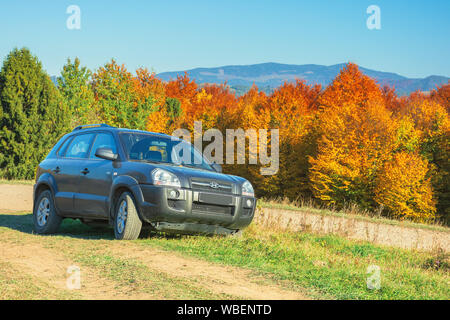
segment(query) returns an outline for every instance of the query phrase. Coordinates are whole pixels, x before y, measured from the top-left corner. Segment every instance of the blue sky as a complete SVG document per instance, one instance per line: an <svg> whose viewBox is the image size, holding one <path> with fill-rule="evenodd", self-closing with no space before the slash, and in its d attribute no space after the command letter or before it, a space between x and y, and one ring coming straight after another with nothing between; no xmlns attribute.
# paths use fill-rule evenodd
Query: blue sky
<svg viewBox="0 0 450 320"><path fill-rule="evenodd" d="M130 71L142 66L158 72L227 65L275 62L294 64L320 64L329 65L350 61L372 69L395 72L408 77L423 77L433 74L450 76L450 18L450 0L417 1L413 0L363 0L269 1L261 0L195 1L162 1L158 0L142 1L114 1L48 0L22 1L0 2L0 61L4 59L12 48L27 46L37 55L50 75L58 75L67 58L78 56L84 64L93 70L113 58L126 65ZM81 30L70 30L66 27L67 7L74 4L81 8ZM367 7L374 4L381 8L381 30L370 30L366 27Z"/></svg>

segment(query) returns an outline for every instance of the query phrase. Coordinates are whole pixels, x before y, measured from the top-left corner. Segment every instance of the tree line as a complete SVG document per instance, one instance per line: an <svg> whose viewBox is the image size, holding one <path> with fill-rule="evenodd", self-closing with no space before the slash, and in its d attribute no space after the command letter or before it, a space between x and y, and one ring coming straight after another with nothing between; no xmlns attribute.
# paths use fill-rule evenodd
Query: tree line
<svg viewBox="0 0 450 320"><path fill-rule="evenodd" d="M364 75L355 64L349 62L329 86L309 85L300 80L284 84L268 95L255 86L239 97L225 84L197 84L186 74L165 83L143 67L132 73L113 59L93 72L82 65L78 59L67 61L55 86L43 69L38 59L25 48L12 50L4 61L0 74L0 177L8 179L32 179L36 167L59 137L76 125L90 123L107 123L113 126L145 130L170 134L177 128L193 129L194 120L201 120L204 130L215 128L225 133L226 128L259 129L280 129L280 169L275 176L261 176L260 165L224 165L225 172L244 176L253 182L258 196L270 198L311 199L320 204L339 208L350 204L394 218L427 222L450 219L450 83L427 93L417 91L407 96L397 97L394 88L380 86L372 79Z"/></svg>

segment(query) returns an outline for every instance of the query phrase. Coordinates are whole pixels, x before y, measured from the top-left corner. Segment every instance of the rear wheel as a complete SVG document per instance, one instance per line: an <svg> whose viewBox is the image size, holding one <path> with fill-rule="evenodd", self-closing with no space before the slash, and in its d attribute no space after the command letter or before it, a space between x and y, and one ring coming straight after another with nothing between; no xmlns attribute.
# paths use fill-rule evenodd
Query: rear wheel
<svg viewBox="0 0 450 320"><path fill-rule="evenodd" d="M45 190L39 194L35 202L33 215L34 229L37 233L42 234L51 234L56 232L61 224L62 218L57 215L54 203L52 194L50 190Z"/></svg>
<svg viewBox="0 0 450 320"><path fill-rule="evenodd" d="M142 222L139 217L134 200L132 196L129 192L124 192L119 198L116 203L115 208L114 230L115 234L115 238L119 240L134 240L138 238L142 228Z"/></svg>

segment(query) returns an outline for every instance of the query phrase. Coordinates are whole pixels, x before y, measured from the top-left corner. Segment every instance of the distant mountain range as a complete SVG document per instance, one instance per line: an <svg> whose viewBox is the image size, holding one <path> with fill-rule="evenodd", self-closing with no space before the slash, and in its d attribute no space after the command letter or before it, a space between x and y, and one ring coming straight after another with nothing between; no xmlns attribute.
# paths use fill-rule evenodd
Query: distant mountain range
<svg viewBox="0 0 450 320"><path fill-rule="evenodd" d="M293 65L274 63L261 63L263 64L232 66L227 66L212 68L197 68L186 71L191 79L194 79L198 84L211 83L220 84L225 82L239 94L243 94L254 84L266 92L270 92L287 81L289 82L298 79L304 79L309 84L320 84L324 86L328 85L336 76L345 65L344 63L330 66L316 65L312 64L302 65ZM426 91L432 90L439 86L448 82L450 78L443 76L432 75L425 78L409 78L393 73L377 71L361 67L361 71L368 76L375 79L380 85L388 85L395 88L398 95L406 95L417 90ZM172 72L164 72L157 75L160 79L167 81L172 79L176 79L177 75L183 75L185 71L176 71Z"/></svg>

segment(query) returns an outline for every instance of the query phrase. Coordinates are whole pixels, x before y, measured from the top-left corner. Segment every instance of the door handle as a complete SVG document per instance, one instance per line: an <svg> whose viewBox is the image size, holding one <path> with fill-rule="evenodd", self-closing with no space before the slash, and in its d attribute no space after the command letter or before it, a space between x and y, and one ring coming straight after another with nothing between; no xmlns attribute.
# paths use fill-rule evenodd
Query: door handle
<svg viewBox="0 0 450 320"><path fill-rule="evenodd" d="M88 168L86 168L80 172L85 175L89 173L89 172Z"/></svg>
<svg viewBox="0 0 450 320"><path fill-rule="evenodd" d="M60 167L57 167L51 171L55 172L54 173L58 174L60 171Z"/></svg>

